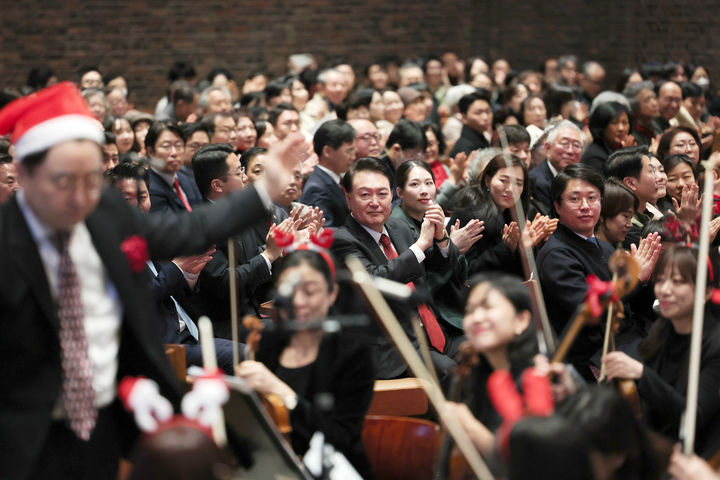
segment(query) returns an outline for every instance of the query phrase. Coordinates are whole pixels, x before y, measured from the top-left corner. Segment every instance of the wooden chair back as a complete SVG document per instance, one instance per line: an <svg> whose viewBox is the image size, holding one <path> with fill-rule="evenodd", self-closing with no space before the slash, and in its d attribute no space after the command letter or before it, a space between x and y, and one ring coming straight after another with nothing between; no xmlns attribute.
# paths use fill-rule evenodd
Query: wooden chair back
<svg viewBox="0 0 720 480"><path fill-rule="evenodd" d="M371 404L367 415L415 416L424 415L428 409L428 400L418 378L402 378L404 379L384 380L376 380L374 386L374 395Z"/></svg>
<svg viewBox="0 0 720 480"><path fill-rule="evenodd" d="M165 344L165 353L178 379L185 383L187 374L186 363L186 351L182 344Z"/></svg>
<svg viewBox="0 0 720 480"><path fill-rule="evenodd" d="M432 480L434 472L433 468L438 449L440 428L438 424L430 421L414 418L390 416L366 415L362 434L364 449L378 480Z"/></svg>

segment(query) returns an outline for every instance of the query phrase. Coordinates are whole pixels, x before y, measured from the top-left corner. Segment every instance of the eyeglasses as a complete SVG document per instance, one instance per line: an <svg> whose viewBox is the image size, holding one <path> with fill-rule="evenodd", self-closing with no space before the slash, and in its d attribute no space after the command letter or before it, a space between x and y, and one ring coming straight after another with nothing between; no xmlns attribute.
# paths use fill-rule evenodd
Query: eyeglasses
<svg viewBox="0 0 720 480"><path fill-rule="evenodd" d="M357 137L358 139L363 141L366 142L371 142L369 141L374 140L378 143L380 143L382 136L378 133L367 133Z"/></svg>
<svg viewBox="0 0 720 480"><path fill-rule="evenodd" d="M595 206L599 204L602 200L600 196L595 194L591 194L586 196L572 195L563 199L563 201L570 205L574 207L580 207L585 203L589 206Z"/></svg>
<svg viewBox="0 0 720 480"><path fill-rule="evenodd" d="M582 143L577 141L573 142L567 140L563 140L557 143L557 145L561 147L564 150L572 149L575 150L580 150L584 149Z"/></svg>
<svg viewBox="0 0 720 480"><path fill-rule="evenodd" d="M169 142L163 142L156 147L159 149L170 151L174 148L177 151L184 151L185 146L184 143L180 142L171 143Z"/></svg>
<svg viewBox="0 0 720 480"><path fill-rule="evenodd" d="M228 180L227 179L228 175L232 175L238 178L242 179L244 176L245 172L245 168L241 166L239 169L232 173L230 172L227 173L221 177L220 178L224 181Z"/></svg>
<svg viewBox="0 0 720 480"><path fill-rule="evenodd" d="M673 143L673 148L682 149L695 148L699 145L693 140L691 140L686 142L681 142L674 144Z"/></svg>

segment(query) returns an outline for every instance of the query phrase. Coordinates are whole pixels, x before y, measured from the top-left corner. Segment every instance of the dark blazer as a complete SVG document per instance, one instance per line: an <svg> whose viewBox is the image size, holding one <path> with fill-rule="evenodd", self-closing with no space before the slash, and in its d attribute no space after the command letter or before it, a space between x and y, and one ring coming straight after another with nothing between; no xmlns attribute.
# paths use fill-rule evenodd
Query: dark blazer
<svg viewBox="0 0 720 480"><path fill-rule="evenodd" d="M532 200L535 207L544 215L549 215L552 210L553 203L551 196L551 187L554 177L548 165L548 160L546 159L536 167L529 171L529 178L533 181Z"/></svg>
<svg viewBox="0 0 720 480"><path fill-rule="evenodd" d="M365 480L373 478L372 469L365 455L362 440L362 426L372 398L375 372L369 348L363 338L344 331L339 334L326 334L320 344L316 360L310 366L309 378L306 391L302 392L298 391L298 403L290 418L292 429L290 438L294 451L302 456L309 447L309 442L316 431L321 431L325 434L327 442L343 453ZM280 356L288 343L288 338L282 339L274 332L269 332L261 337L256 359L263 363L273 372L277 373ZM314 401L315 396L321 393L330 393L334 401L334 407L331 413L325 413L318 408Z"/></svg>
<svg viewBox="0 0 720 480"><path fill-rule="evenodd" d="M668 337L657 355L646 363L642 376L637 382L638 392L642 401L644 419L656 431L677 440L681 417L685 410L687 390L690 347L690 335L678 335L669 331L672 327L668 325ZM720 387L720 330L716 314L712 310L717 307L707 305L705 311L705 318L702 338L696 430L696 452L707 459L716 453L720 447L720 403L717 398Z"/></svg>
<svg viewBox="0 0 720 480"><path fill-rule="evenodd" d="M338 260L350 255L356 256L371 275L385 278L402 283L414 282L418 288L424 287L426 270L445 271L457 262L457 249L452 245L446 259L438 250L431 248L425 252L426 258L424 262L418 263L416 256L409 248L415 241L412 231L403 220L389 218L385 223L390 239L398 254L398 258L388 261L381 248L372 237L352 216L348 216L344 226L336 230L332 247L332 252ZM403 373L407 367L387 336L381 334L375 338L372 348L378 371L378 378L394 378ZM410 323L410 313L406 305L391 303L391 307L411 341L418 348L417 339Z"/></svg>
<svg viewBox="0 0 720 480"><path fill-rule="evenodd" d="M58 336L59 322L42 260L16 200L12 198L0 208L0 250L0 269L4 284L0 292L0 317L3 333L0 337L0 362L5 368L0 380L0 463L7 478L25 478L36 463L52 420L51 413L62 387L61 353ZM179 392L174 376L161 346L152 299L147 290L147 278L143 272L133 273L120 245L128 236L139 235L147 239L150 256L160 260L183 254L197 253L259 219L266 211L253 187L209 209L198 209L189 215L145 215L129 206L112 188L103 191L98 205L85 222L97 251L116 290L123 307L118 358L118 381L128 375L144 375L158 382L162 394L177 404ZM118 420L127 436L136 433L133 420L129 417Z"/></svg>
<svg viewBox="0 0 720 480"><path fill-rule="evenodd" d="M173 264L160 265L154 264L158 274L157 276L146 266L146 274L150 283L150 291L157 306L160 336L162 343L174 343L179 344L186 343L192 337L187 328L179 332L178 314L175 305L170 296L173 296L176 300L181 299L188 293L187 283L180 269Z"/></svg>
<svg viewBox="0 0 720 480"><path fill-rule="evenodd" d="M488 148L490 145L488 141L483 134L465 125L463 125L459 139L456 142L449 156L454 157L461 152L469 155L473 151L479 149Z"/></svg>
<svg viewBox="0 0 720 480"><path fill-rule="evenodd" d="M181 212L186 210L184 205L171 186L159 175L150 168L149 173L148 190L151 202L151 212ZM191 206L194 208L202 202L202 198L194 179L187 173L181 171L177 173L177 179Z"/></svg>
<svg viewBox="0 0 720 480"><path fill-rule="evenodd" d="M349 211L343 190L326 172L319 168L315 168L309 176L304 186L302 194L299 201L304 204L322 209L326 220L325 227L339 227L343 225L347 216L349 215Z"/></svg>
<svg viewBox="0 0 720 480"><path fill-rule="evenodd" d="M576 311L583 303L588 286L586 280L588 274L595 274L600 280L609 281L612 277L607 263L615 249L608 243L598 239L599 247L580 237L564 225L559 224L557 229L541 249L537 258L539 277L550 322L557 333L561 333L569 322L574 318ZM570 363L586 362L602 344L603 339L601 326L597 325L584 327L569 352L567 358Z"/></svg>
<svg viewBox="0 0 720 480"><path fill-rule="evenodd" d="M582 163L594 168L596 172L600 174L604 180L607 176L605 170L605 166L609 156L614 152L607 144L607 143L601 140L599 141L595 140L584 151L581 158L581 163Z"/></svg>

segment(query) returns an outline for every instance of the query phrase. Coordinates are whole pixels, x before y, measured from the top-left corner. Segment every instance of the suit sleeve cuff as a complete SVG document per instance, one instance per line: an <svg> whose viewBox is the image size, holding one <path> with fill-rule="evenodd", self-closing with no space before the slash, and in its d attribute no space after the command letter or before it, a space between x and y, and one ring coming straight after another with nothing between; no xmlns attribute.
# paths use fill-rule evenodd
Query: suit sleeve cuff
<svg viewBox="0 0 720 480"><path fill-rule="evenodd" d="M413 244L409 248L414 254L418 262L418 263L422 263L425 259L426 257L424 253L420 248Z"/></svg>

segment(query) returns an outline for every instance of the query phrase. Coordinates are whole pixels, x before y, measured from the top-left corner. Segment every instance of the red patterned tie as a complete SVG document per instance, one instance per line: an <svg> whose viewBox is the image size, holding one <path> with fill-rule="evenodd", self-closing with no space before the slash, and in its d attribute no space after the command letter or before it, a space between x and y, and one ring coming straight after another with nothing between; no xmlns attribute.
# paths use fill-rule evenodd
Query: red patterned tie
<svg viewBox="0 0 720 480"><path fill-rule="evenodd" d="M418 312L433 347L442 353L444 350L446 340L438 321L431 309L425 303L418 306ZM380 238L380 245L382 246L384 253L388 260L392 260L398 257L397 253L393 247L388 236L383 233ZM410 282L407 284L410 288L415 289L414 283Z"/></svg>
<svg viewBox="0 0 720 480"><path fill-rule="evenodd" d="M192 212L192 209L184 193L180 187L179 182L177 178L175 178L174 181L174 189L176 193L182 202L185 208L190 212Z"/></svg>
<svg viewBox="0 0 720 480"><path fill-rule="evenodd" d="M95 396L92 384L93 378L93 371L88 351L88 344L85 331L83 309L78 278L74 265L68 251L69 232L59 232L52 238L60 256L59 269L58 314L60 325L60 344L62 353L63 387L63 403L71 428L79 438L88 441L96 424L97 412L94 402Z"/></svg>

